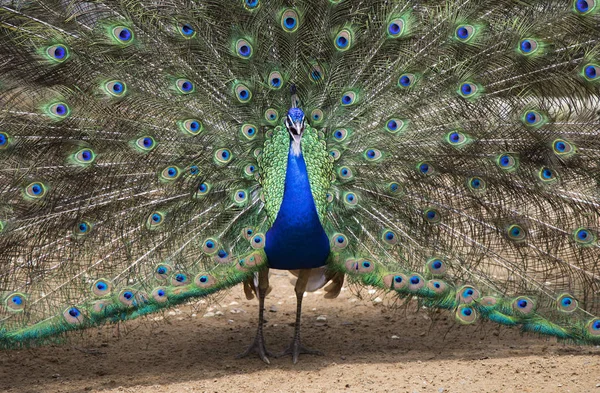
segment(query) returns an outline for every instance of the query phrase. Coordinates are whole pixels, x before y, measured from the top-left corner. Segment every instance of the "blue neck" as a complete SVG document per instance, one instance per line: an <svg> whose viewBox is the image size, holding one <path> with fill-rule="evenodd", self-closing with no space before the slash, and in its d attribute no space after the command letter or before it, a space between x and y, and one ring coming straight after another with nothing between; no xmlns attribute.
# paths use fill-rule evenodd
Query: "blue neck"
<svg viewBox="0 0 600 393"><path fill-rule="evenodd" d="M288 157L283 199L280 209L273 225L266 233L265 251L267 255L268 263L270 268L288 270L314 268L325 265L330 251L329 239L324 230L319 219L311 191L306 165L302 154L294 155L290 146Z"/></svg>

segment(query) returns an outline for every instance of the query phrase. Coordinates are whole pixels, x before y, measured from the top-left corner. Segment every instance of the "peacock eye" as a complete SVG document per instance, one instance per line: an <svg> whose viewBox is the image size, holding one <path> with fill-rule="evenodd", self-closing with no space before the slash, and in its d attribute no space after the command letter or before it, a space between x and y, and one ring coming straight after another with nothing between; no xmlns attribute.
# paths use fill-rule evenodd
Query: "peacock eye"
<svg viewBox="0 0 600 393"><path fill-rule="evenodd" d="M167 167L161 171L160 176L161 180L166 181L171 181L175 180L180 177L181 172L180 168L176 166L171 166Z"/></svg>
<svg viewBox="0 0 600 393"><path fill-rule="evenodd" d="M154 149L156 145L155 139L149 136L139 137L135 142L135 146L140 150L146 152L148 152Z"/></svg>
<svg viewBox="0 0 600 393"><path fill-rule="evenodd" d="M515 157L510 154L503 154L498 157L496 161L497 164L501 169L509 171L516 169L518 163Z"/></svg>
<svg viewBox="0 0 600 393"><path fill-rule="evenodd" d="M298 16L297 12L291 9L287 9L289 10L284 11L281 18L281 25L284 31L289 32L289 33L294 32L298 29L299 25Z"/></svg>
<svg viewBox="0 0 600 393"><path fill-rule="evenodd" d="M280 89L283 85L283 78L280 72L276 71L272 71L269 75L268 79L269 85L270 88L276 90Z"/></svg>
<svg viewBox="0 0 600 393"><path fill-rule="evenodd" d="M195 90L194 83L187 79L179 79L175 82L178 91L183 94L189 94L194 92Z"/></svg>
<svg viewBox="0 0 600 393"><path fill-rule="evenodd" d="M342 29L336 36L334 40L335 47L337 50L344 51L348 50L352 45L353 41L353 38L352 33L350 29Z"/></svg>
<svg viewBox="0 0 600 393"><path fill-rule="evenodd" d="M349 167L343 166L338 169L338 177L343 180L347 180L352 178L353 177L353 173L351 169Z"/></svg>
<svg viewBox="0 0 600 393"><path fill-rule="evenodd" d="M539 126L543 124L544 120L544 118L542 114L534 110L529 110L531 111L526 111L523 115L522 119L523 123L527 126Z"/></svg>
<svg viewBox="0 0 600 393"><path fill-rule="evenodd" d="M260 4L259 5L259 0L242 0L246 9L251 10L258 8Z"/></svg>
<svg viewBox="0 0 600 393"><path fill-rule="evenodd" d="M130 29L126 27L122 26L117 26L112 29L112 35L116 42L122 44L128 44L132 42L134 37L133 31Z"/></svg>
<svg viewBox="0 0 600 393"><path fill-rule="evenodd" d="M596 1L594 0L575 0L574 5L575 11L583 15L585 15L591 13L596 7Z"/></svg>
<svg viewBox="0 0 600 393"><path fill-rule="evenodd" d="M599 81L600 79L600 66L599 66L595 64L588 64L583 67L583 75L587 81Z"/></svg>
<svg viewBox="0 0 600 393"><path fill-rule="evenodd" d="M264 247L265 241L265 236L261 233L255 235L250 239L251 247L255 249L259 249Z"/></svg>
<svg viewBox="0 0 600 393"><path fill-rule="evenodd" d="M468 42L473 36L475 32L475 30L474 26L470 25L459 25L455 31L455 35L458 40L462 42Z"/></svg>
<svg viewBox="0 0 600 393"><path fill-rule="evenodd" d="M66 104L62 102L56 102L58 103L51 104L48 108L48 113L52 118L56 120L60 120L64 119L69 116L70 112L70 109L67 104Z"/></svg>
<svg viewBox="0 0 600 393"><path fill-rule="evenodd" d="M463 97L466 98L470 98L475 96L478 91L478 86L473 83L467 82L460 84L459 90L459 94Z"/></svg>
<svg viewBox="0 0 600 393"><path fill-rule="evenodd" d="M47 56L52 60L59 63L64 62L69 56L69 51L67 47L59 44L60 45L54 45L47 48L46 51Z"/></svg>
<svg viewBox="0 0 600 393"><path fill-rule="evenodd" d="M207 194L210 190L210 185L207 183L202 183L198 185L196 195L197 196L199 197Z"/></svg>
<svg viewBox="0 0 600 393"><path fill-rule="evenodd" d="M0 132L0 150L7 148L10 142L10 138L8 134L4 132Z"/></svg>
<svg viewBox="0 0 600 393"><path fill-rule="evenodd" d="M382 154L380 150L372 148L370 149L365 150L364 154L364 158L368 161L370 162L374 162L379 160L382 158Z"/></svg>
<svg viewBox="0 0 600 393"><path fill-rule="evenodd" d="M347 91L349 92L345 92L342 96L341 101L342 106L348 106L352 105L356 103L358 97L356 93L352 91Z"/></svg>
<svg viewBox="0 0 600 393"><path fill-rule="evenodd" d="M333 138L337 141L341 142L345 140L349 134L347 129L342 129L336 129L333 133Z"/></svg>
<svg viewBox="0 0 600 393"><path fill-rule="evenodd" d="M236 43L235 48L236 46L236 52L239 57L244 59L248 59L252 57L253 52L252 45L245 39L239 39Z"/></svg>
<svg viewBox="0 0 600 393"><path fill-rule="evenodd" d="M243 124L240 130L243 137L247 139L247 140L251 140L255 139L258 133L257 132L257 128L255 125L251 124Z"/></svg>
<svg viewBox="0 0 600 393"><path fill-rule="evenodd" d="M415 75L410 73L405 73L400 76L398 80L398 86L402 88L408 88L413 86L416 79Z"/></svg>
<svg viewBox="0 0 600 393"><path fill-rule="evenodd" d="M536 40L532 39L524 39L519 42L519 49L520 53L527 56L532 54L536 52L538 48L538 43Z"/></svg>
<svg viewBox="0 0 600 393"><path fill-rule="evenodd" d="M182 36L187 39L191 39L192 38L196 35L196 31L195 30L191 25L186 23L179 26L179 31Z"/></svg>
<svg viewBox="0 0 600 393"><path fill-rule="evenodd" d="M345 193L343 198L345 203L346 204L350 206L354 206L358 204L358 198L356 194L352 192L348 192L346 193Z"/></svg>
<svg viewBox="0 0 600 393"><path fill-rule="evenodd" d="M95 155L94 151L88 148L84 148L86 149L82 149L75 153L74 157L76 162L82 164L88 164L92 163L95 159L96 155Z"/></svg>
<svg viewBox="0 0 600 393"><path fill-rule="evenodd" d="M246 103L250 101L252 97L252 94L250 90L246 85L242 84L237 84L235 87L235 93L238 100L238 101L242 103Z"/></svg>
<svg viewBox="0 0 600 393"><path fill-rule="evenodd" d="M279 118L279 114L277 110L273 108L268 108L265 112L264 116L267 121L272 124L273 124L277 122Z"/></svg>
<svg viewBox="0 0 600 393"><path fill-rule="evenodd" d="M431 175L435 172L434 169L434 168L430 163L426 162L422 162L417 164L417 168L420 173L427 176Z"/></svg>
<svg viewBox="0 0 600 393"><path fill-rule="evenodd" d="M125 95L127 90L126 84L124 82L116 80L111 80L113 81L109 81L104 84L104 91L109 95L115 97L120 97Z"/></svg>
<svg viewBox="0 0 600 393"><path fill-rule="evenodd" d="M247 192L244 190L238 190L233 193L233 199L236 204L241 205L247 202L248 197L247 196Z"/></svg>
<svg viewBox="0 0 600 393"><path fill-rule="evenodd" d="M337 233L332 236L332 239L333 247L339 250L343 249L347 247L348 243L347 237L343 234L339 233Z"/></svg>
<svg viewBox="0 0 600 393"><path fill-rule="evenodd" d="M313 64L308 73L311 82L315 83L319 83L320 82L324 79L324 71L322 67L317 64Z"/></svg>
<svg viewBox="0 0 600 393"><path fill-rule="evenodd" d="M389 37L394 38L400 37L404 32L405 26L405 21L399 18L393 20L388 23L387 28L387 32Z"/></svg>
<svg viewBox="0 0 600 393"><path fill-rule="evenodd" d="M25 193L28 198L35 199L39 199L45 196L47 192L47 188L46 187L43 183L39 182L33 182L28 185L25 189Z"/></svg>
<svg viewBox="0 0 600 393"><path fill-rule="evenodd" d="M405 121L397 118L390 118L386 123L385 127L388 132L393 133L397 133L403 130L405 125Z"/></svg>
<svg viewBox="0 0 600 393"><path fill-rule="evenodd" d="M185 133L191 135L197 135L203 130L203 126L201 122L199 120L195 119L188 119L181 122L179 122L180 129Z"/></svg>
<svg viewBox="0 0 600 393"><path fill-rule="evenodd" d="M224 165L230 162L232 158L232 154L230 150L228 149L223 148L215 151L214 156L215 162L219 165Z"/></svg>
<svg viewBox="0 0 600 393"><path fill-rule="evenodd" d="M323 121L324 117L323 111L320 109L315 109L310 113L311 124L315 125L319 124Z"/></svg>

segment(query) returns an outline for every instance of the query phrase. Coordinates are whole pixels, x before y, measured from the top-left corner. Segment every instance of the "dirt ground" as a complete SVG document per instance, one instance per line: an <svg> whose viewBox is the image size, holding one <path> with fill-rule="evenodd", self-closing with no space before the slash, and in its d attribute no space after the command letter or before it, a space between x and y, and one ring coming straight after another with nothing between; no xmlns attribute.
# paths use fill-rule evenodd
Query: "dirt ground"
<svg viewBox="0 0 600 393"><path fill-rule="evenodd" d="M270 367L255 357L240 359L235 358L254 338L258 302L245 300L240 286L217 301L187 305L157 316L81 333L73 342L59 346L0 352L0 392L14 393L53 392L316 392L439 392L600 392L600 347L580 347L557 344L556 340L521 334L518 330L478 323L473 326L457 326L447 311L431 316L424 312L415 312L416 304L407 309L386 307L376 298L379 294L365 293L360 300L346 289L336 300L325 300L320 292L307 294L304 301L303 341L307 346L324 350L325 356L303 355L295 366L289 357L271 359ZM266 342L271 351L281 352L292 337L295 308L295 296L286 271L270 276L274 289L267 299Z"/></svg>

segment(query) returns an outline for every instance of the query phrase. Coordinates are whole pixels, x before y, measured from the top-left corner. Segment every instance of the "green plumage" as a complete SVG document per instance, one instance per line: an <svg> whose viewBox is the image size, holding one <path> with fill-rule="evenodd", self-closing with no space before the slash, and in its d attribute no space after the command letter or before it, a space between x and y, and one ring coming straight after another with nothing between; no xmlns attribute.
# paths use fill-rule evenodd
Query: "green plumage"
<svg viewBox="0 0 600 393"><path fill-rule="evenodd" d="M34 345L61 338L63 332L141 316L248 281L268 264L264 239L276 218L284 198L290 137L286 124L292 83L306 119L301 146L316 212L332 244L326 272L345 274L350 282L382 288L408 300L416 296L423 307L450 309L460 323L474 323L479 318L579 343L600 344L599 156L600 54L600 5L593 1L342 1L308 0L291 3L280 1L137 1L69 2L40 0L3 2L0 13L0 347Z"/></svg>

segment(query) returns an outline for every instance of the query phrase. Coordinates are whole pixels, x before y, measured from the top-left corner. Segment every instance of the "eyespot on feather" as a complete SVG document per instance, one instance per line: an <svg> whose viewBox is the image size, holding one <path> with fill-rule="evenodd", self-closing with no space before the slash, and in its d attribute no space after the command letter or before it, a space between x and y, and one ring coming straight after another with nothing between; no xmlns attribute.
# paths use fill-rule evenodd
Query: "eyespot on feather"
<svg viewBox="0 0 600 393"><path fill-rule="evenodd" d="M148 217L146 221L146 227L151 230L158 229L164 223L165 219L165 214L159 211L153 211Z"/></svg>
<svg viewBox="0 0 600 393"><path fill-rule="evenodd" d="M477 318L477 313L475 309L469 305L465 304L460 304L457 308L455 313L456 319L459 323L464 324L471 324L475 322Z"/></svg>
<svg viewBox="0 0 600 393"><path fill-rule="evenodd" d="M5 307L8 311L15 312L22 312L25 308L27 304L27 299L24 293L15 292L9 295L4 299L4 303Z"/></svg>
<svg viewBox="0 0 600 393"><path fill-rule="evenodd" d="M316 125L321 124L324 119L324 115L322 110L317 108L311 111L310 118L311 125Z"/></svg>
<svg viewBox="0 0 600 393"><path fill-rule="evenodd" d="M159 177L161 181L166 182L171 182L176 180L180 177L181 173L181 169L179 167L175 166L168 166L161 171Z"/></svg>
<svg viewBox="0 0 600 393"><path fill-rule="evenodd" d="M215 163L218 165L224 165L228 164L231 160L232 158L232 154L230 150L225 148L221 148L221 149L216 150L214 154Z"/></svg>
<svg viewBox="0 0 600 393"><path fill-rule="evenodd" d="M352 192L345 192L343 195L343 200L346 205L350 207L355 206L358 204L358 198L356 194Z"/></svg>
<svg viewBox="0 0 600 393"><path fill-rule="evenodd" d="M137 304L135 294L137 292L132 289L126 288L120 291L118 297L119 302L123 305L129 307L135 306Z"/></svg>
<svg viewBox="0 0 600 393"><path fill-rule="evenodd" d="M256 233L250 240L251 247L254 249L260 249L264 248L265 240L265 235L261 233Z"/></svg>
<svg viewBox="0 0 600 393"><path fill-rule="evenodd" d="M91 288L92 292L95 296L101 297L109 295L111 293L113 286L111 282L105 279L98 279L93 283Z"/></svg>
<svg viewBox="0 0 600 393"><path fill-rule="evenodd" d="M578 302L575 298L570 295L565 293L558 296L556 303L557 303L557 309L560 311L567 313L571 313L578 309Z"/></svg>
<svg viewBox="0 0 600 393"><path fill-rule="evenodd" d="M63 316L66 322L71 325L78 325L82 324L85 320L84 316L83 315L80 310L76 307L69 307L63 312Z"/></svg>
<svg viewBox="0 0 600 393"><path fill-rule="evenodd" d="M264 117L269 123L274 124L279 120L279 114L277 110L273 108L268 108L265 112Z"/></svg>
<svg viewBox="0 0 600 393"><path fill-rule="evenodd" d="M509 239L517 242L521 242L525 240L527 236L527 233L523 226L516 224L512 224L514 225L510 225L506 230L506 233Z"/></svg>
<svg viewBox="0 0 600 393"><path fill-rule="evenodd" d="M441 276L445 274L446 273L447 265L445 261L441 258L434 257L434 258L429 259L426 264L426 267L429 273L434 276Z"/></svg>
<svg viewBox="0 0 600 393"><path fill-rule="evenodd" d="M153 150L156 146L156 142L153 137L149 136L144 136L137 139L134 144L137 149L141 152L149 152Z"/></svg>
<svg viewBox="0 0 600 393"><path fill-rule="evenodd" d="M196 276L194 280L195 285L200 288L205 289L211 288L211 287L215 285L216 281L213 276L209 275L210 274L201 273Z"/></svg>
<svg viewBox="0 0 600 393"><path fill-rule="evenodd" d="M61 63L67 60L70 56L69 48L65 45L61 44L58 44L47 47L45 53L48 58L53 61L57 63Z"/></svg>
<svg viewBox="0 0 600 393"><path fill-rule="evenodd" d="M193 136L200 134L203 130L203 125L199 120L195 119L186 119L188 120L178 121L178 125L181 131L185 134Z"/></svg>
<svg viewBox="0 0 600 393"><path fill-rule="evenodd" d="M88 148L84 148L76 152L73 156L75 162L79 164L86 165L93 163L96 157L96 155L93 150Z"/></svg>
<svg viewBox="0 0 600 393"><path fill-rule="evenodd" d="M587 323L586 326L587 333L593 337L600 337L600 318L594 318Z"/></svg>
<svg viewBox="0 0 600 393"><path fill-rule="evenodd" d="M431 291L438 295L441 295L447 292L449 288L447 283L441 280L435 279L427 282L427 288Z"/></svg>
<svg viewBox="0 0 600 393"><path fill-rule="evenodd" d="M48 190L44 183L40 182L33 182L28 185L24 188L25 197L30 200L38 200L42 198L46 195Z"/></svg>
<svg viewBox="0 0 600 393"><path fill-rule="evenodd" d="M183 38L188 39L188 40L194 38L196 35L196 31L192 25L188 23L183 23L178 26L178 30L180 34Z"/></svg>
<svg viewBox="0 0 600 393"><path fill-rule="evenodd" d="M112 28L111 32L114 42L124 46L131 44L134 40L134 32L130 28L123 26L117 26Z"/></svg>
<svg viewBox="0 0 600 393"><path fill-rule="evenodd" d="M397 290L401 290L406 289L409 284L408 277L401 273L396 274L391 274L384 277L383 281L385 286L390 289Z"/></svg>
<svg viewBox="0 0 600 393"><path fill-rule="evenodd" d="M182 94L190 94L195 92L195 86L193 82L188 79L182 78L176 80L175 84L178 91Z"/></svg>
<svg viewBox="0 0 600 393"><path fill-rule="evenodd" d="M481 294L479 290L474 287L469 285L465 285L457 290L457 300L459 303L470 304L480 298Z"/></svg>
<svg viewBox="0 0 600 393"><path fill-rule="evenodd" d="M47 114L54 120L59 121L65 119L69 116L71 111L69 107L66 103L62 102L55 102L57 103L50 104L47 108Z"/></svg>
<svg viewBox="0 0 600 393"><path fill-rule="evenodd" d="M296 11L292 9L288 9L283 12L281 19L281 25L284 31L291 33L297 31L300 23L299 21L299 17Z"/></svg>
<svg viewBox="0 0 600 393"><path fill-rule="evenodd" d="M336 233L332 236L331 241L333 248L339 251L344 249L347 247L348 243L347 237L344 234L340 233Z"/></svg>
<svg viewBox="0 0 600 393"><path fill-rule="evenodd" d="M183 272L179 272L173 274L170 281L172 286L178 287L183 286L189 284L189 278L187 274Z"/></svg>
<svg viewBox="0 0 600 393"><path fill-rule="evenodd" d="M151 296L154 300L155 302L160 303L166 303L168 300L167 289L164 287L157 287L151 292Z"/></svg>
<svg viewBox="0 0 600 393"><path fill-rule="evenodd" d="M396 38L400 37L404 34L405 30L405 24L404 20L400 18L398 18L391 20L387 25L387 33L388 37L392 38Z"/></svg>
<svg viewBox="0 0 600 393"><path fill-rule="evenodd" d="M525 316L533 313L535 308L535 304L533 300L525 296L520 296L513 300L512 305L513 310L518 314Z"/></svg>
<svg viewBox="0 0 600 393"><path fill-rule="evenodd" d="M248 40L244 39L240 39L236 41L235 45L235 49L237 56L243 59L249 59L251 58L253 54L253 50L252 46Z"/></svg>
<svg viewBox="0 0 600 393"><path fill-rule="evenodd" d="M93 225L90 223L86 221L81 221L74 225L73 230L73 234L76 236L80 237L86 235L92 231Z"/></svg>
<svg viewBox="0 0 600 393"><path fill-rule="evenodd" d="M334 44L336 49L340 51L346 51L352 47L353 41L353 34L351 30L347 28L344 28L337 34L334 40Z"/></svg>
<svg viewBox="0 0 600 393"><path fill-rule="evenodd" d="M282 76L280 72L278 71L273 71L269 74L268 79L268 85L271 89L275 90L279 90L284 85L284 81Z"/></svg>
<svg viewBox="0 0 600 393"><path fill-rule="evenodd" d="M397 244L399 240L397 234L393 231L389 229L384 229L381 236L381 239L383 243L389 246L393 246Z"/></svg>
<svg viewBox="0 0 600 393"><path fill-rule="evenodd" d="M162 263L158 265L157 265L154 271L154 277L159 280L167 280L168 278L171 274L173 270L173 268L168 264Z"/></svg>
<svg viewBox="0 0 600 393"><path fill-rule="evenodd" d="M240 132L243 137L248 140L254 140L258 134L256 125L250 124L243 124L241 128L240 127Z"/></svg>
<svg viewBox="0 0 600 393"><path fill-rule="evenodd" d="M125 82L117 80L112 80L105 83L104 82L103 88L106 94L112 97L123 97L127 92L127 87L125 83Z"/></svg>

